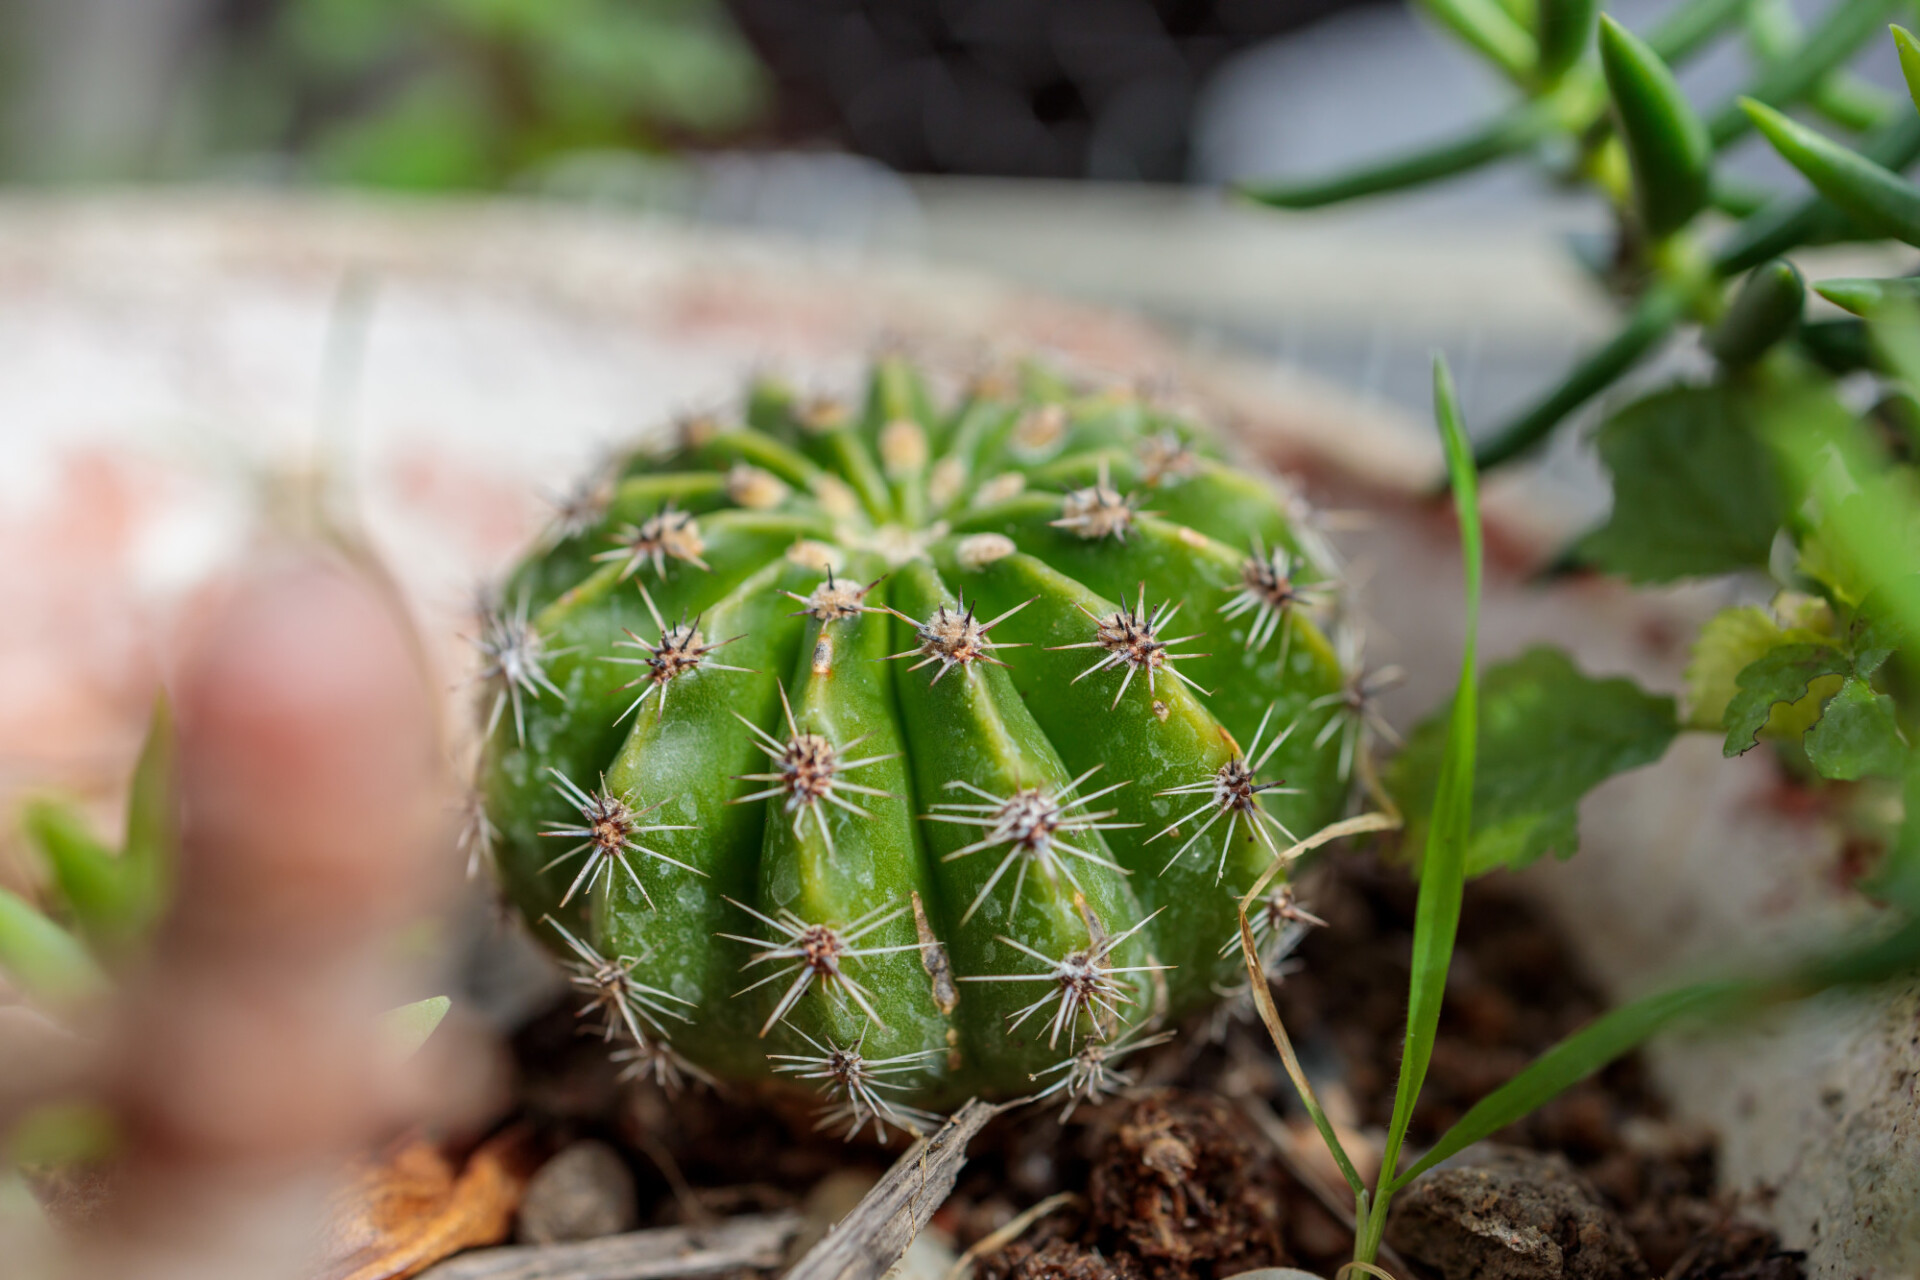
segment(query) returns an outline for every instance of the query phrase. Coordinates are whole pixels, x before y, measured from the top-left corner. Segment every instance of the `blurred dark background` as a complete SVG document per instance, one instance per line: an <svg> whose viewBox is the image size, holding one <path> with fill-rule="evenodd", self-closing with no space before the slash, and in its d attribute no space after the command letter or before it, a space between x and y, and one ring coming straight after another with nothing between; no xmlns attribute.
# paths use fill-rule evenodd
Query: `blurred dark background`
<svg viewBox="0 0 1920 1280"><path fill-rule="evenodd" d="M1230 55L1295 29L1359 0L897 0L889 4L841 0L732 0L729 8L767 67L776 92L770 122L789 140L823 138L904 171L1117 180L1179 181L1189 176L1191 125L1199 89Z"/></svg>
<svg viewBox="0 0 1920 1280"><path fill-rule="evenodd" d="M421 190L466 190L538 185L555 166L581 157L718 148L852 152L904 172L1176 182L1194 177L1194 114L1204 86L1230 58L1360 0L0 0L0 90L7 100L4 177L27 182L227 178L352 184Z"/></svg>

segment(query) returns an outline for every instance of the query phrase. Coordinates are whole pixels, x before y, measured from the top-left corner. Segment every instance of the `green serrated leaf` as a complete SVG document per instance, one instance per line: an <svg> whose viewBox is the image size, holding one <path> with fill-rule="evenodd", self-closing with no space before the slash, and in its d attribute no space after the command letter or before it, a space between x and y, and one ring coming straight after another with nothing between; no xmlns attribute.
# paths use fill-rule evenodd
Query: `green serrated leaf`
<svg viewBox="0 0 1920 1280"><path fill-rule="evenodd" d="M1874 691L1868 681L1851 675L1826 705L1819 720L1805 737L1805 745L1809 760L1824 778L1849 781L1869 776L1893 776L1902 770L1906 748L1899 735L1893 698Z"/></svg>
<svg viewBox="0 0 1920 1280"><path fill-rule="evenodd" d="M1920 497L1911 474L1897 471L1879 475L1860 475L1851 491L1837 495L1831 506L1821 509L1813 527L1801 535L1799 571L1821 583L1836 600L1849 605L1862 604L1877 587L1891 581L1902 561L1861 555L1844 534L1848 528L1870 527L1878 541L1894 546L1920 546Z"/></svg>
<svg viewBox="0 0 1920 1280"><path fill-rule="evenodd" d="M1896 652L1913 656L1920 653L1920 633L1913 629L1912 620L1920 616L1920 574L1911 574L1883 582L1864 598L1856 611L1849 638L1854 657L1854 674L1862 678L1870 678Z"/></svg>
<svg viewBox="0 0 1920 1280"><path fill-rule="evenodd" d="M1819 719L1821 702L1839 689L1843 678L1852 668L1847 654L1825 645L1799 643L1780 645L1742 670L1737 677L1738 691L1727 706L1725 726L1728 731L1722 754L1731 758L1753 748L1764 729L1770 736L1793 737L1805 732Z"/></svg>
<svg viewBox="0 0 1920 1280"><path fill-rule="evenodd" d="M1775 648L1791 644L1824 645L1834 638L1804 627L1784 627L1768 611L1756 606L1738 606L1722 610L1706 622L1693 646L1686 672L1686 728L1718 732L1725 728L1728 707L1739 690L1739 674Z"/></svg>
<svg viewBox="0 0 1920 1280"><path fill-rule="evenodd" d="M1716 385L1665 389L1626 406L1603 424L1596 436L1597 451L1613 478L1614 506L1608 523L1582 540L1576 551L1581 559L1639 582L1659 582L1767 566L1776 531L1784 519L1784 503L1772 460L1752 426L1753 408L1759 393L1741 386Z"/></svg>
<svg viewBox="0 0 1920 1280"><path fill-rule="evenodd" d="M1583 674L1560 650L1542 647L1486 671L1481 689L1480 747L1473 799L1474 827L1467 859L1468 875L1527 865L1551 850L1568 857L1577 849L1577 806L1586 793L1608 777L1658 760L1678 731L1674 699L1647 693L1625 678L1596 679ZM1443 708L1416 728L1388 772L1388 786L1408 817L1408 848L1416 848L1427 823L1447 709Z"/></svg>

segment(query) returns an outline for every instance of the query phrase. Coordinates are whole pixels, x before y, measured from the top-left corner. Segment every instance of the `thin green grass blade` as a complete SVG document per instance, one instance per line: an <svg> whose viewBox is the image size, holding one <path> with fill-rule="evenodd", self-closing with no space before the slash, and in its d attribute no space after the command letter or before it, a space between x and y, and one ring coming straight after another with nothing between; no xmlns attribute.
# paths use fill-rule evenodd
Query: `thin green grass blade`
<svg viewBox="0 0 1920 1280"><path fill-rule="evenodd" d="M1777 152L1804 175L1823 196L1866 227L1920 246L1920 190L1896 173L1759 102L1744 98L1740 104Z"/></svg>
<svg viewBox="0 0 1920 1280"><path fill-rule="evenodd" d="M169 701L163 691L156 697L147 732L131 781L123 855L134 864L169 862L173 837L174 730Z"/></svg>
<svg viewBox="0 0 1920 1280"><path fill-rule="evenodd" d="M1339 839L1370 832L1396 829L1401 825L1397 814L1369 813L1340 820L1296 843L1255 880L1239 902L1238 923L1251 992L1257 1012L1266 1026L1300 1100L1321 1135L1324 1144L1357 1198L1367 1196L1367 1189L1319 1101L1301 1065L1273 1001L1266 979L1266 973L1248 917L1248 910L1276 877L1288 869L1294 858Z"/></svg>
<svg viewBox="0 0 1920 1280"><path fill-rule="evenodd" d="M1247 185L1238 189L1242 197L1271 207L1294 210L1315 208L1419 185L1462 174L1527 150L1553 127L1553 114L1541 104L1529 104L1498 116L1459 137L1427 149L1321 178Z"/></svg>
<svg viewBox="0 0 1920 1280"><path fill-rule="evenodd" d="M1470 1108L1425 1155L1386 1183L1389 1193L1397 1192L1426 1170L1538 1109L1567 1088L1619 1058L1680 1017L1722 1005L1750 989L1750 984L1734 982L1696 984L1649 996L1610 1011L1551 1048L1513 1078Z"/></svg>
<svg viewBox="0 0 1920 1280"><path fill-rule="evenodd" d="M1451 377L1443 360L1435 359L1434 396L1460 528L1465 577L1466 628L1458 690L1454 702L1421 870L1413 938L1412 971L1406 1039L1382 1164L1382 1179L1392 1176L1433 1051L1447 975L1459 923L1471 826L1471 807L1478 734L1477 639L1482 553L1476 482L1470 443L1462 425Z"/></svg>
<svg viewBox="0 0 1920 1280"><path fill-rule="evenodd" d="M1534 1111L1572 1085L1609 1065L1678 1020L1729 1014L1768 1003L1803 998L1836 988L1867 986L1911 975L1920 964L1920 921L1911 921L1881 936L1802 958L1781 973L1768 977L1703 981L1657 992L1614 1009L1561 1041L1471 1108L1420 1159L1386 1185L1391 1195L1427 1170Z"/></svg>

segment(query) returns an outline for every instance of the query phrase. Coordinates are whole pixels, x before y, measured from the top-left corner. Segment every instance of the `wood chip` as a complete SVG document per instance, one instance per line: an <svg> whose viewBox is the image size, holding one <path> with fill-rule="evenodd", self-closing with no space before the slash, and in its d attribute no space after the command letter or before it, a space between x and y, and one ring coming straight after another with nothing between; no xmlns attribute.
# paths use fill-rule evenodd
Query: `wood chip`
<svg viewBox="0 0 1920 1280"><path fill-rule="evenodd" d="M847 1216L787 1274L786 1280L877 1280L900 1261L916 1237L950 1193L966 1158L966 1146L988 1121L1015 1103L995 1106L972 1099L932 1135L915 1143Z"/></svg>
<svg viewBox="0 0 1920 1280"><path fill-rule="evenodd" d="M748 1269L769 1270L780 1266L788 1243L805 1223L802 1213L739 1216L715 1226L663 1228L568 1244L504 1247L473 1252L454 1258L425 1273L420 1280L675 1280Z"/></svg>

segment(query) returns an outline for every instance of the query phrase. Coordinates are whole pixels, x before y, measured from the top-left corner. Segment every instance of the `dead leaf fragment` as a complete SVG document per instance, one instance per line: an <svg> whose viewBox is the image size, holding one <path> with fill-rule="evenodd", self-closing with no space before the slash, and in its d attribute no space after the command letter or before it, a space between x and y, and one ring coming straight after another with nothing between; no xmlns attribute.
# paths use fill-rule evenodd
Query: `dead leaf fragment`
<svg viewBox="0 0 1920 1280"><path fill-rule="evenodd" d="M496 1244L506 1239L534 1162L530 1133L516 1128L486 1141L458 1169L438 1145L416 1135L399 1141L379 1155L358 1163L333 1198L317 1280L402 1280L463 1249Z"/></svg>

